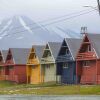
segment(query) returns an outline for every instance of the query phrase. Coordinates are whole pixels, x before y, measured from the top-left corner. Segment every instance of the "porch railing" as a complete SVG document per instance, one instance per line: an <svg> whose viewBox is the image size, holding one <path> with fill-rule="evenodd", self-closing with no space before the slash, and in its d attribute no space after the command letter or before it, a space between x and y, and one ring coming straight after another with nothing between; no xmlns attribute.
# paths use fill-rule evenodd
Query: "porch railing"
<svg viewBox="0 0 100 100"><path fill-rule="evenodd" d="M79 53L77 57L75 58L78 60L84 59L84 60L88 59L86 60L91 59L96 59L96 54L93 52L86 52L84 53Z"/></svg>
<svg viewBox="0 0 100 100"><path fill-rule="evenodd" d="M58 62L62 62L69 61L73 59L71 56L72 55L61 55L59 56L58 56L56 61Z"/></svg>

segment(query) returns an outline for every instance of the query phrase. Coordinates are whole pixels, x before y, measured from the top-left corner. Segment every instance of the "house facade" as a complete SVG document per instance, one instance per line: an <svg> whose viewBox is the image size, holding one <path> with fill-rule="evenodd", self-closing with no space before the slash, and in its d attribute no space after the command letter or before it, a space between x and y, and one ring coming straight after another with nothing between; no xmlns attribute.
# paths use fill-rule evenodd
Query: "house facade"
<svg viewBox="0 0 100 100"><path fill-rule="evenodd" d="M62 81L59 81L63 84L75 84L76 82L76 62L75 57L77 53L80 46L81 40L81 39L66 38L65 38L62 43L58 56L56 61L57 63L57 75L59 75L61 79L60 80Z"/></svg>
<svg viewBox="0 0 100 100"><path fill-rule="evenodd" d="M0 80L5 80L5 73L4 75L5 71L5 69L4 65L5 67L5 62L7 54L7 50L1 50L0 53Z"/></svg>
<svg viewBox="0 0 100 100"><path fill-rule="evenodd" d="M43 81L43 77L41 73L41 66L40 62L43 52L44 46L40 45L33 45L35 46L31 46L33 47L31 48L27 62L27 83L36 84L42 83Z"/></svg>
<svg viewBox="0 0 100 100"><path fill-rule="evenodd" d="M57 72L56 63L56 59L61 46L61 43L57 42L48 42L45 47L42 58L41 59L41 65L42 73L44 77L43 82L56 82L57 81L57 77L56 70Z"/></svg>
<svg viewBox="0 0 100 100"><path fill-rule="evenodd" d="M76 71L77 83L86 84L100 84L100 45L99 47L100 41L100 34L85 34L83 41L78 52L76 59L76 64L77 68L76 66Z"/></svg>
<svg viewBox="0 0 100 100"><path fill-rule="evenodd" d="M27 79L26 74L26 67L27 59L29 51L29 49L25 48L10 48L8 51L6 60L5 65L5 80L11 81L17 83L26 83Z"/></svg>

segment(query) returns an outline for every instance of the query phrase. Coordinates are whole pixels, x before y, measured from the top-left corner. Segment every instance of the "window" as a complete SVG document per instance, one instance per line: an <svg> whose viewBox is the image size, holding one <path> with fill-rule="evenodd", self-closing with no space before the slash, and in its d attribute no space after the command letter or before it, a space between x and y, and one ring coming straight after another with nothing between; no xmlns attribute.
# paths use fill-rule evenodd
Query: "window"
<svg viewBox="0 0 100 100"><path fill-rule="evenodd" d="M51 55L51 53L49 51L47 55L49 58Z"/></svg>
<svg viewBox="0 0 100 100"><path fill-rule="evenodd" d="M34 55L34 58L36 58L36 55Z"/></svg>
<svg viewBox="0 0 100 100"><path fill-rule="evenodd" d="M90 66L90 61L84 61L83 63L83 67L88 66Z"/></svg>
<svg viewBox="0 0 100 100"><path fill-rule="evenodd" d="M88 45L87 50L88 52L91 51L91 47L92 46Z"/></svg>
<svg viewBox="0 0 100 100"><path fill-rule="evenodd" d="M47 65L47 69L50 69L50 65Z"/></svg>
<svg viewBox="0 0 100 100"><path fill-rule="evenodd" d="M34 65L32 65L32 69L36 69L36 66Z"/></svg>
<svg viewBox="0 0 100 100"><path fill-rule="evenodd" d="M68 68L68 63L64 63L63 66L63 68Z"/></svg>
<svg viewBox="0 0 100 100"><path fill-rule="evenodd" d="M13 68L13 66L9 66L9 70L12 70Z"/></svg>
<svg viewBox="0 0 100 100"><path fill-rule="evenodd" d="M67 48L66 50L66 54L69 54L69 50Z"/></svg>
<svg viewBox="0 0 100 100"><path fill-rule="evenodd" d="M0 66L0 70L4 69L2 68L4 67Z"/></svg>

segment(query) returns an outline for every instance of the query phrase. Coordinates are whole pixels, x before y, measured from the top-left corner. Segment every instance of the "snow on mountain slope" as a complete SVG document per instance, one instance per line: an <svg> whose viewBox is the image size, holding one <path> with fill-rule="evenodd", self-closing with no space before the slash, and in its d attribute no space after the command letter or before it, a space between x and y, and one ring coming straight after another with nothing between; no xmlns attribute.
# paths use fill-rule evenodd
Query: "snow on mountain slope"
<svg viewBox="0 0 100 100"><path fill-rule="evenodd" d="M15 16L12 18L7 20L3 20L1 23L0 28L0 49L7 49L13 47L31 47L31 45L36 44L43 44L49 41L62 41L62 40L61 36L57 35L55 32L51 31L48 30L42 27L38 24L36 23L32 20L25 16Z"/></svg>
<svg viewBox="0 0 100 100"><path fill-rule="evenodd" d="M57 29L58 29L64 33L65 34L66 34L71 38L80 38L80 33L77 33L69 29L62 27L57 27Z"/></svg>
<svg viewBox="0 0 100 100"><path fill-rule="evenodd" d="M34 44L44 44L49 41L54 41L58 42L63 40L63 38L79 38L80 36L80 34L73 31L69 29L67 29L66 25L65 27L61 25L58 24L58 26L51 25L51 27L48 26L44 27L38 23L35 22L29 18L25 16L14 16L13 18L7 19L2 21L0 25L0 49L6 49L14 47L24 47L22 48L30 47Z"/></svg>

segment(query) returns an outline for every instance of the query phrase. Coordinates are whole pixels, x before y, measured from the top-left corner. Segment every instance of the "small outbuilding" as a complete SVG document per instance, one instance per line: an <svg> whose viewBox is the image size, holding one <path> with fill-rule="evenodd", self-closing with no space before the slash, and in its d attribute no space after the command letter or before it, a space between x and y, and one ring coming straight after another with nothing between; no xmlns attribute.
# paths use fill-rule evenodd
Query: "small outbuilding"
<svg viewBox="0 0 100 100"><path fill-rule="evenodd" d="M41 59L41 65L42 73L44 77L43 82L57 82L57 72L56 59L58 55L61 45L61 43L59 42L48 42L45 47L42 58Z"/></svg>
<svg viewBox="0 0 100 100"><path fill-rule="evenodd" d="M42 55L43 53L44 46L42 45L33 45L30 51L29 56L27 62L27 83L36 84L42 83L43 81L43 77L41 73L41 63L40 65Z"/></svg>
<svg viewBox="0 0 100 100"><path fill-rule="evenodd" d="M25 48L10 48L8 51L6 60L5 65L5 79L9 81L11 81L17 83L26 83L27 82L26 69L27 58L29 53L29 49Z"/></svg>
<svg viewBox="0 0 100 100"><path fill-rule="evenodd" d="M5 68L4 65L5 67L5 62L7 54L7 50L1 50L0 53L0 80L5 80Z"/></svg>
<svg viewBox="0 0 100 100"><path fill-rule="evenodd" d="M75 60L79 47L80 49L81 39L67 38L66 37L63 41L58 55L57 58L56 63L57 61L57 76L60 76L60 83L65 84L75 84L76 82L76 58Z"/></svg>
<svg viewBox="0 0 100 100"><path fill-rule="evenodd" d="M77 83L86 84L100 84L100 34L85 34L85 35L82 42L76 58L76 69Z"/></svg>

